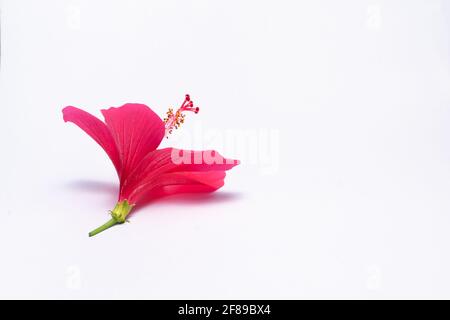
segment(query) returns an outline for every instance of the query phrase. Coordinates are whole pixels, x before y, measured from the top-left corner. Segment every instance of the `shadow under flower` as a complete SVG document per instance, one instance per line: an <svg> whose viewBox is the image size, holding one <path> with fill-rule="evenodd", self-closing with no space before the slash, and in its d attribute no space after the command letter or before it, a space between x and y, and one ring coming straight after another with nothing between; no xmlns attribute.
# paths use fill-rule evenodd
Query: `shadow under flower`
<svg viewBox="0 0 450 320"><path fill-rule="evenodd" d="M99 192L113 194L116 196L118 189L117 185L113 183L104 181L82 180L76 180L66 183L65 186L69 188L80 191L95 192Z"/></svg>
<svg viewBox="0 0 450 320"><path fill-rule="evenodd" d="M162 204L167 203L178 205L199 204L203 204L220 203L238 200L243 197L241 193L220 191L205 193L184 193L164 196L151 198L144 202L140 203L131 211L130 216L131 216L140 211L145 209L154 203ZM117 199L118 187L115 183L105 181L83 180L75 180L65 184L65 187L78 191L89 192L95 192L107 194L111 197L111 206L113 207Z"/></svg>

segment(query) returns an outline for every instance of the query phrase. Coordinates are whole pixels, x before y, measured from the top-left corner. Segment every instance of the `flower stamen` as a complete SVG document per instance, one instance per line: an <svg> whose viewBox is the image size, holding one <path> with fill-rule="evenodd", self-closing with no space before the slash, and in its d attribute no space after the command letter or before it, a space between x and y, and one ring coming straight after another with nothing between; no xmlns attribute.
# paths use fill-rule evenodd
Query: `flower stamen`
<svg viewBox="0 0 450 320"><path fill-rule="evenodd" d="M184 112L187 111L193 112L197 114L199 112L199 108L194 106L193 100L191 101L190 97L187 93L184 101L177 111L175 113L173 108L169 108L166 114L166 118L164 118L165 126L165 130L166 139L173 131L173 129L177 129L183 124L185 120L185 116Z"/></svg>

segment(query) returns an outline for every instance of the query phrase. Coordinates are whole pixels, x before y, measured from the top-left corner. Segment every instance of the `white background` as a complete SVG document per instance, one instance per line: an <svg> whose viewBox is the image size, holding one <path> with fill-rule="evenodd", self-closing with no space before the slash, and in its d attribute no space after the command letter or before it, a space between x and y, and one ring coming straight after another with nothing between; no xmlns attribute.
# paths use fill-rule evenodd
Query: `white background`
<svg viewBox="0 0 450 320"><path fill-rule="evenodd" d="M450 58L450 2L445 0L346 1L80 1L32 1L2 0L1 4L0 135L0 298L255 298L450 298ZM179 103L188 92L202 109L199 115L188 115L188 122L164 146L215 148L226 156L243 160L242 165L230 171L224 188L214 195L167 198L140 209L129 222L89 239L86 233L106 221L117 197L117 180L113 167L100 147L74 125L62 122L61 108L72 104L100 116L99 109L129 102L147 103L162 117L168 107ZM242 139L247 148L227 148L223 142L225 132L274 133L276 138Z"/></svg>

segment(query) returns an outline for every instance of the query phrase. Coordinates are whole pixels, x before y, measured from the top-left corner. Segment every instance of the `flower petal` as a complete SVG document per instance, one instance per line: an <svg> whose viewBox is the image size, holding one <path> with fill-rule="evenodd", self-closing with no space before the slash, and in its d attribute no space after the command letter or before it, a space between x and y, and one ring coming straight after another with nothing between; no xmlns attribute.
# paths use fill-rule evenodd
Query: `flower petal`
<svg viewBox="0 0 450 320"><path fill-rule="evenodd" d="M62 110L63 114L63 118L65 122L71 122L78 126L96 141L106 152L113 163L115 167L117 172L120 173L121 169L121 163L118 150L115 142L113 137L110 132L105 123L100 120L87 112L72 106L67 106Z"/></svg>
<svg viewBox="0 0 450 320"><path fill-rule="evenodd" d="M204 172L176 172L163 174L151 182L139 187L137 194L132 199L133 203L144 203L156 198L174 194L185 193L212 192L220 188L224 185L224 179L227 174L223 171L208 171Z"/></svg>
<svg viewBox="0 0 450 320"><path fill-rule="evenodd" d="M215 189L220 188L223 184L223 180L225 176L225 171L230 169L239 164L239 161L224 158L217 151L192 151L167 148L150 152L142 161L125 182L121 190L120 199L127 199L134 203L146 193L157 187L166 185L187 184L199 184L207 185Z"/></svg>
<svg viewBox="0 0 450 320"><path fill-rule="evenodd" d="M107 125L116 143L122 163L122 169L120 173L121 184L125 181L130 173L142 160L148 153L155 150L159 145L164 136L165 131L163 122L159 116L151 110L147 105L140 104L129 103L117 108L113 107L106 110L102 110Z"/></svg>

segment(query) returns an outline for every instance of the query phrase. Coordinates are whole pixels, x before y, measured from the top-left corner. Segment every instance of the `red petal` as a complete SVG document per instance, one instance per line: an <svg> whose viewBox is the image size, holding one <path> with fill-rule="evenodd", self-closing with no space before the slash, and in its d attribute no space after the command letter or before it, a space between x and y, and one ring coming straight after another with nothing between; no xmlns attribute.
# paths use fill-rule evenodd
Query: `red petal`
<svg viewBox="0 0 450 320"><path fill-rule="evenodd" d="M174 194L185 193L212 192L220 188L224 185L224 179L227 174L223 171L209 171L205 172L181 172L167 173L160 176L149 184L142 185L134 197L132 197L133 203L144 203L147 201L160 197Z"/></svg>
<svg viewBox="0 0 450 320"><path fill-rule="evenodd" d="M105 124L100 120L94 116L82 110L72 106L68 106L63 109L63 118L65 122L71 122L75 124L79 127L95 140L106 152L113 163L118 173L121 171L121 163L116 145L111 133Z"/></svg>
<svg viewBox="0 0 450 320"><path fill-rule="evenodd" d="M112 134L117 146L122 163L122 171L120 172L121 184L125 181L130 173L142 160L148 153L155 150L159 145L164 136L165 131L164 124L160 117L147 106L142 104L130 104L130 103L118 108L113 107L106 110L102 110L106 123Z"/></svg>
<svg viewBox="0 0 450 320"><path fill-rule="evenodd" d="M192 184L196 185L200 184L206 186L210 189L214 190L223 186L223 180L225 176L225 171L230 169L239 164L239 161L227 159L221 156L218 152L212 151L192 151L167 148L152 152L145 157L140 164L128 178L121 190L120 198L129 200L134 203L143 198L147 197L146 193L158 188L170 185L188 185ZM184 154L184 163L180 162L179 154ZM212 162L211 154L215 156Z"/></svg>
<svg viewBox="0 0 450 320"><path fill-rule="evenodd" d="M191 193L207 193L216 191L217 189L212 188L209 186L199 184L195 185L191 184L192 185L171 185L152 190L152 192L147 196L149 197L142 200L144 204L146 200L149 201L154 199L163 197L176 194Z"/></svg>

